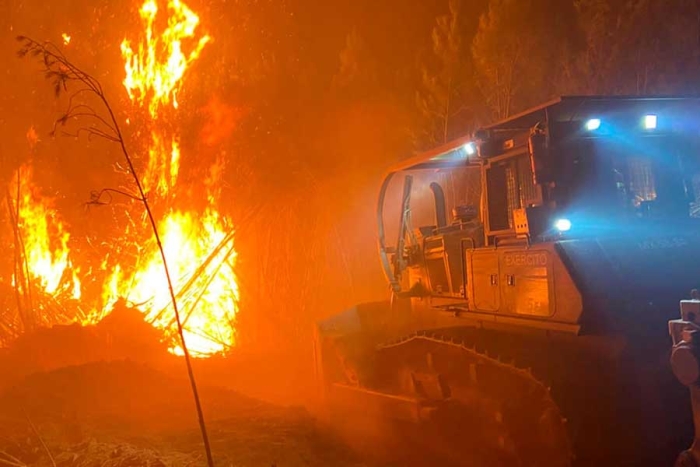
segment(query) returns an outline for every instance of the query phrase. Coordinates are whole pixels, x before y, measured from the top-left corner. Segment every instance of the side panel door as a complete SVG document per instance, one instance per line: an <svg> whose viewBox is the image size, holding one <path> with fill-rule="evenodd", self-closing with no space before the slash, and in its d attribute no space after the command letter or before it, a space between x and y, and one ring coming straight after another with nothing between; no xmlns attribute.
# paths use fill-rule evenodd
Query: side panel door
<svg viewBox="0 0 700 467"><path fill-rule="evenodd" d="M501 303L503 312L532 317L548 317L554 314L554 287L552 269L553 259L549 251L542 249L529 249L525 250L519 250L501 251L500 260Z"/></svg>
<svg viewBox="0 0 700 467"><path fill-rule="evenodd" d="M479 311L484 311L495 312L499 310L500 304L499 277L499 269L498 252L494 249L481 250L477 249L466 252L466 258L469 276L468 285L470 303L472 304L473 308Z"/></svg>

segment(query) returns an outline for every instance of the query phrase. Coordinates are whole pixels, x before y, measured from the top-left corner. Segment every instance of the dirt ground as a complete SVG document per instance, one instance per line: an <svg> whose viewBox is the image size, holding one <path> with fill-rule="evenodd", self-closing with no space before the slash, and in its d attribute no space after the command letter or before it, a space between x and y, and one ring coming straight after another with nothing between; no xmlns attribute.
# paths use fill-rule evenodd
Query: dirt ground
<svg viewBox="0 0 700 467"><path fill-rule="evenodd" d="M0 351L0 466L120 467L125 466L194 466L207 465L184 360L167 354L151 328L126 309L95 327L67 326L41 330L23 336L8 349ZM310 369L301 359L281 352L277 355L239 355L195 361L195 367L212 450L216 465L242 467L438 465L433 458L416 445L408 433L374 425L337 428L318 421L308 407L311 378Z"/></svg>
<svg viewBox="0 0 700 467"><path fill-rule="evenodd" d="M34 465L51 465L51 461L42 443L42 439L55 458L56 464L66 466L205 465L200 434L187 381L171 377L145 365L130 361L114 361L84 364L31 375L18 384L6 390L0 397L0 450L16 459L15 463ZM304 408L278 406L252 399L227 389L204 387L201 391L211 445L217 465L236 466L366 465L336 437L323 431Z"/></svg>
<svg viewBox="0 0 700 467"><path fill-rule="evenodd" d="M187 380L168 375L145 364L129 360L88 363L35 373L8 387L0 395L0 465L27 466L105 467L138 466L195 466L206 465L201 437ZM319 422L305 407L268 403L222 387L202 386L200 390L212 450L216 465L241 467L256 466L369 466L373 467L435 465L448 465L417 444L419 436L384 426L329 426ZM488 465L467 462L463 465Z"/></svg>

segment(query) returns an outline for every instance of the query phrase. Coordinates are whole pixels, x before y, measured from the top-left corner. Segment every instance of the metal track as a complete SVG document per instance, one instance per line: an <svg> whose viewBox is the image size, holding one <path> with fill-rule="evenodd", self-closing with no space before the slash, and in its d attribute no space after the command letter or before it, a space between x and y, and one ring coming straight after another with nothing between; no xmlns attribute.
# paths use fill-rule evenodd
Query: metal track
<svg viewBox="0 0 700 467"><path fill-rule="evenodd" d="M514 362L509 364L503 361L497 356L493 357L489 355L487 351L483 352L478 351L475 346L468 346L464 341L460 342L437 335L426 332L418 332L416 333L385 344L381 344L376 347L378 351L399 347L413 341L424 341L457 348L485 361L504 369L517 373L519 376L528 378L536 385L549 394L550 388L533 376L531 368L518 368Z"/></svg>
<svg viewBox="0 0 700 467"><path fill-rule="evenodd" d="M657 397L666 389L663 372L656 368L655 350L643 342L635 346L616 340L580 337L509 334L487 329L465 327L423 331L377 345L348 344L353 358L337 360L336 394L353 414L372 412L391 418L412 419L429 424L420 430L438 441L449 440L458 447L475 438L506 455L508 461L480 464L530 466L667 465L668 452L677 453L674 431L668 428L669 417L660 412L667 404ZM335 353L345 354L340 347Z"/></svg>
<svg viewBox="0 0 700 467"><path fill-rule="evenodd" d="M395 367L402 361L413 361L407 365L416 370L415 362L429 361L423 368L446 376L451 392L444 402L454 412L456 405L471 408L467 411L473 416L475 410L480 411L480 420L472 420L473 425L488 423L489 416L495 427L494 432L502 449L512 454L517 465L525 466L536 465L561 466L571 465L574 458L566 421L562 416L559 406L552 397L550 387L536 377L529 368L519 368L514 362L510 363L466 343L426 332L420 332L377 346L379 359L387 359L387 365ZM489 431L489 427L467 426L470 422L462 417L454 417L462 434L470 430Z"/></svg>

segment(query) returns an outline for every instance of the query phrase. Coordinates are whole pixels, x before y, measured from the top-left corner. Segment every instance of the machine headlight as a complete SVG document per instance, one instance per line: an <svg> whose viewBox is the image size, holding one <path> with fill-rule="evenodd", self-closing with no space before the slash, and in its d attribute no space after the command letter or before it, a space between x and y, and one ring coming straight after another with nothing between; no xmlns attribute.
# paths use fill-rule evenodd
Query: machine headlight
<svg viewBox="0 0 700 467"><path fill-rule="evenodd" d="M565 232L570 230L572 226L572 224L570 220L563 218L555 221L554 225L556 229L560 232Z"/></svg>
<svg viewBox="0 0 700 467"><path fill-rule="evenodd" d="M657 128L657 116L652 114L650 114L645 116L643 121L644 125L644 128L648 130L655 129Z"/></svg>
<svg viewBox="0 0 700 467"><path fill-rule="evenodd" d="M464 149L467 155L470 156L476 154L476 148L477 150L475 143L471 142L468 143L464 145Z"/></svg>
<svg viewBox="0 0 700 467"><path fill-rule="evenodd" d="M599 129L601 125L601 120L597 118L592 118L587 121L585 126L588 131L594 131Z"/></svg>

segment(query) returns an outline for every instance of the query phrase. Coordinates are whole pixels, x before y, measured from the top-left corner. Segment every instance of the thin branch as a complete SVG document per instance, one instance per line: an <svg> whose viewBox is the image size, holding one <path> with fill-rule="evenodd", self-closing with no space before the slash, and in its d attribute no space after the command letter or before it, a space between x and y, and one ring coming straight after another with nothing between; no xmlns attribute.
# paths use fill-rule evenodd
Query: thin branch
<svg viewBox="0 0 700 467"><path fill-rule="evenodd" d="M93 136L100 137L112 142L118 143L120 139L107 134L100 130L96 128L83 127L78 129L74 133L67 131L61 131L61 135L66 136L78 138L81 133L88 133L88 140L91 141Z"/></svg>
<svg viewBox="0 0 700 467"><path fill-rule="evenodd" d="M27 467L27 465L8 453L4 451L0 451L0 464L8 465L15 467Z"/></svg>
<svg viewBox="0 0 700 467"><path fill-rule="evenodd" d="M209 276L205 282L204 286L200 288L199 292L188 313L183 320L183 325L185 325L189 319L197 305L201 300L209 287L223 266L228 263L229 258L235 253L235 249L232 243L230 247L221 260L210 272ZM195 279L197 275L202 275L205 273L208 266L219 253L224 244L231 243L232 236L228 241L224 240L216 250L207 259L206 263L198 268L198 272L193 275L192 279ZM183 288L180 293L181 296L187 293L192 286L190 283L189 286Z"/></svg>
<svg viewBox="0 0 700 467"><path fill-rule="evenodd" d="M26 312L28 313L22 315L23 319L23 324L30 329L34 327L35 321L32 315L33 309L32 286L26 246L22 237L20 229L20 210L21 188L21 174L18 168L16 182L16 204L13 209L12 203L10 201L10 193L8 188L8 210L12 219L12 223L15 236L15 246L18 250L17 259L21 273L19 277L16 277L16 284L22 284L24 295L27 301Z"/></svg>
<svg viewBox="0 0 700 467"><path fill-rule="evenodd" d="M67 59L60 48L48 40L42 45L30 38L23 38L42 48L46 56L56 59L74 75L75 79L81 81L99 94L103 93L99 81L86 72L85 72L74 65Z"/></svg>
<svg viewBox="0 0 700 467"><path fill-rule="evenodd" d="M97 120L101 123L116 135L116 132L112 126L107 122L99 115L89 106L84 104L82 104L72 108L69 114L67 114L67 118L71 118L86 117L93 118ZM83 108L88 110L86 111L82 111ZM81 109L80 113L77 109Z"/></svg>
<svg viewBox="0 0 700 467"><path fill-rule="evenodd" d="M155 219L139 176L126 145L114 112L98 81L94 78L71 63L56 46L50 43L41 44L33 39L21 36L17 38L23 45L17 53L22 57L28 55L42 58L46 71L53 73L54 85L57 95L62 89L67 90L67 82L74 79L87 86L102 103L116 134L115 142L119 144L143 204L159 250L163 265L183 351L196 409L206 455L209 467L213 467L214 463L209 441L202 407L192 366L190 353L187 347L173 284L167 260Z"/></svg>
<svg viewBox="0 0 700 467"><path fill-rule="evenodd" d="M91 88L86 87L81 89L80 89L72 93L68 101L67 108L73 108L73 101L77 96L87 92L93 92Z"/></svg>
<svg viewBox="0 0 700 467"><path fill-rule="evenodd" d="M469 109L470 107L469 105L465 104L463 104L456 110L449 115L452 117L454 117Z"/></svg>
<svg viewBox="0 0 700 467"><path fill-rule="evenodd" d="M118 142L117 137L117 133L113 126L101 116L90 106L86 104L81 104L73 105L72 100L76 95L82 92L93 92L86 88L71 95L69 106L65 113L59 118L55 120L51 134L55 134L58 126L65 126L70 119L77 119L81 117L91 118L96 120L107 128L113 134L109 134L97 127L85 127L81 130L92 132L99 136L114 142ZM64 131L61 133L71 136L78 136L78 134L73 134Z"/></svg>
<svg viewBox="0 0 700 467"><path fill-rule="evenodd" d="M86 104L78 104L74 105L73 100L79 95L85 92L94 92L89 88L84 88L75 92L70 96L66 114L73 114L74 110L85 108L91 113L93 117L99 120L112 131L116 133L114 129L105 119L98 115L96 111L90 106Z"/></svg>
<svg viewBox="0 0 700 467"><path fill-rule="evenodd" d="M14 233L14 239L15 243L14 248L14 278L16 286L14 288L17 308L17 312L22 323L25 327L25 331L28 326L27 320L28 322L27 316L25 316L21 293L22 287L18 286L25 274L20 275L21 257L20 251L21 251L19 232L19 227L16 216L14 215L11 195L8 187L6 198L11 222Z"/></svg>
<svg viewBox="0 0 700 467"><path fill-rule="evenodd" d="M43 438L27 413L23 407L22 410L32 430L40 442L43 448L46 452L50 459L53 467L57 467L56 462L51 452L45 442Z"/></svg>
<svg viewBox="0 0 700 467"><path fill-rule="evenodd" d="M207 269L214 261L224 247L233 241L233 232L231 232L223 238L204 260L194 271L188 280L183 284L176 296L181 297L187 294L201 276L205 273ZM162 317L166 310L167 309L163 309L153 318L157 320ZM230 251L225 256L224 261L233 253L234 249L231 245ZM183 326L189 317L189 313L183 320ZM221 266L220 266L216 268L217 272ZM174 323L170 322L169 325Z"/></svg>
<svg viewBox="0 0 700 467"><path fill-rule="evenodd" d="M105 188L98 191L92 191L90 195L90 201L85 202L85 205L110 205L113 199L112 193L116 193L129 198L133 200L143 202L143 199L135 195L118 189L109 188ZM107 201L102 201L103 195L107 195L108 197Z"/></svg>

